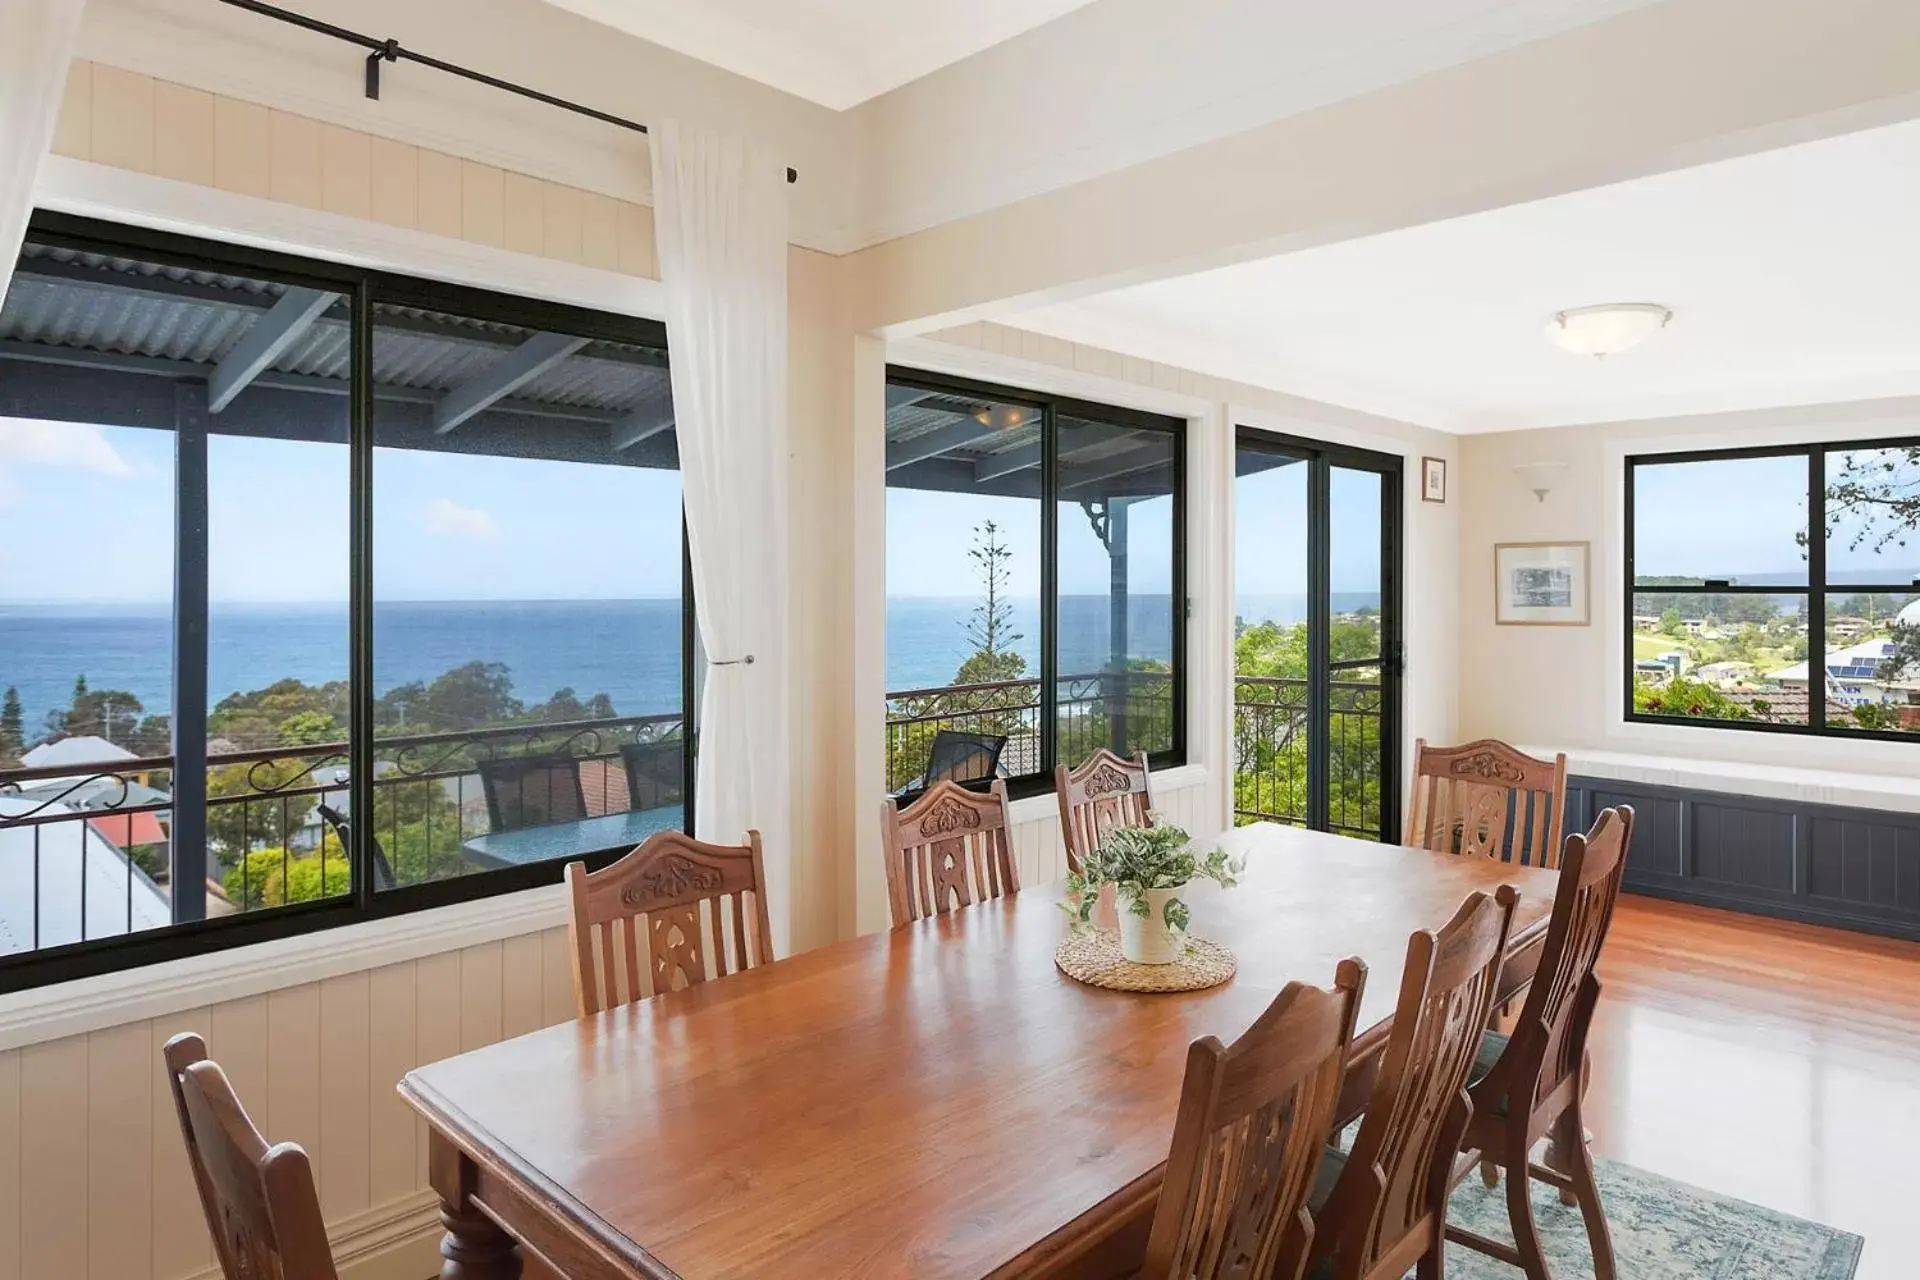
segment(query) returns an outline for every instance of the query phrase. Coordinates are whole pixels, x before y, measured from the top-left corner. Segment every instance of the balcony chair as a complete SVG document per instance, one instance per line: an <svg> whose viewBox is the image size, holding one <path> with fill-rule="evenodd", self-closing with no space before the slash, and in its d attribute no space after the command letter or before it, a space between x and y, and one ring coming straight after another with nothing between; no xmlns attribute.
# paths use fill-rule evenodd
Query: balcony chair
<svg viewBox="0 0 1920 1280"><path fill-rule="evenodd" d="M1601 987L1594 971L1621 888L1634 820L1631 807L1604 810L1590 833L1567 838L1555 900L1535 980L1510 1034L1485 1032L1470 1089L1473 1116L1462 1143L1468 1154L1456 1169L1456 1180L1478 1161L1488 1187L1498 1183L1498 1168L1506 1168L1513 1246L1449 1226L1447 1238L1521 1269L1533 1280L1551 1277L1533 1216L1529 1183L1533 1177L1559 1188L1563 1202L1580 1206L1594 1259L1596 1280L1614 1280L1616 1270L1609 1231L1586 1145L1582 1107L1588 1076L1587 1039ZM1545 1167L1531 1163L1529 1152L1542 1137L1550 1138Z"/></svg>
<svg viewBox="0 0 1920 1280"><path fill-rule="evenodd" d="M1230 1047L1209 1035L1190 1045L1172 1144L1148 1239L1142 1276L1226 1280L1248 1277L1300 1280L1316 1231L1304 1209L1338 1102L1366 972L1357 957L1340 962L1331 992L1293 981Z"/></svg>
<svg viewBox="0 0 1920 1280"><path fill-rule="evenodd" d="M607 867L591 873L581 861L569 862L563 872L569 895L569 938L578 1016L587 1017L615 1006L728 975L730 950L734 972L773 963L773 955L760 834L749 830L745 846L725 846L698 841L677 831L661 831Z"/></svg>
<svg viewBox="0 0 1920 1280"><path fill-rule="evenodd" d="M622 744L620 753L630 807L633 811L643 811L684 803L685 743L678 738L654 742Z"/></svg>
<svg viewBox="0 0 1920 1280"><path fill-rule="evenodd" d="M936 782L903 810L893 796L884 800L882 841L892 923L896 929L917 920L1019 891L1018 870L1012 854L1005 782L995 781L985 795L949 779Z"/></svg>
<svg viewBox="0 0 1920 1280"><path fill-rule="evenodd" d="M1390 1036L1364 1115L1349 1152L1328 1147L1308 1203L1315 1222L1313 1280L1399 1280L1420 1263L1420 1276L1440 1275L1447 1201L1454 1182L1454 1163L1469 1124L1470 1110L1465 1091L1495 1001L1517 892L1503 885L1494 896L1472 893L1438 934L1422 929L1412 934Z"/></svg>
<svg viewBox="0 0 1920 1280"><path fill-rule="evenodd" d="M188 1032L167 1041L163 1054L189 1163L224 1280L338 1280L317 1196L313 1173L305 1149L291 1142L269 1145L253 1124L223 1071L207 1057L203 1039Z"/></svg>
<svg viewBox="0 0 1920 1280"><path fill-rule="evenodd" d="M480 761L475 767L482 781L492 831L503 831L579 820L588 816L576 758L568 755L544 755Z"/></svg>
<svg viewBox="0 0 1920 1280"><path fill-rule="evenodd" d="M930 748L928 765L916 789L924 793L943 780L965 783L988 780L997 777L1000 757L1008 739L1006 735L941 729L936 731Z"/></svg>
<svg viewBox="0 0 1920 1280"><path fill-rule="evenodd" d="M349 822L346 816L331 806L321 802L317 807L317 813L336 836L343 850L351 851L351 842ZM396 884L394 872L376 835L373 844L374 887L378 891L392 890Z"/></svg>
<svg viewBox="0 0 1920 1280"><path fill-rule="evenodd" d="M1553 868L1558 865L1563 835L1567 761L1563 752L1550 761L1533 758L1498 740L1484 739L1453 747L1430 747L1422 740L1416 740L1411 815L1404 844L1437 852L1486 856L1505 862Z"/></svg>

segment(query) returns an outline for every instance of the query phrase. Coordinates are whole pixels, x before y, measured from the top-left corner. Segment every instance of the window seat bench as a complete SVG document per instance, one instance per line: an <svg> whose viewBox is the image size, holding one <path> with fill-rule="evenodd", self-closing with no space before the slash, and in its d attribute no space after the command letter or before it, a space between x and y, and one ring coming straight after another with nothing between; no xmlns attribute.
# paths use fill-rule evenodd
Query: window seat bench
<svg viewBox="0 0 1920 1280"><path fill-rule="evenodd" d="M1739 763L1570 748L1566 830L1585 830L1602 809L1619 803L1634 806L1637 821L1625 884L1630 892L1920 941L1920 779L1896 775ZM1552 757L1557 747L1521 746L1530 755Z"/></svg>

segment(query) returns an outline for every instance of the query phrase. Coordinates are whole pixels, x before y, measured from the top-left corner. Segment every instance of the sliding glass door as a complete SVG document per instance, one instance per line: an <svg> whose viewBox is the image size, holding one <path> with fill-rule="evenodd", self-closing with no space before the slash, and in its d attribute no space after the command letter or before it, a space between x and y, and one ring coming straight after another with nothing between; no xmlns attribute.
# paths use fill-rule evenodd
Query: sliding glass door
<svg viewBox="0 0 1920 1280"><path fill-rule="evenodd" d="M1401 669L1398 572L1401 459L1396 456L1321 444L1242 428L1236 452L1235 807L1238 822L1275 821L1388 842L1398 838L1397 733Z"/></svg>

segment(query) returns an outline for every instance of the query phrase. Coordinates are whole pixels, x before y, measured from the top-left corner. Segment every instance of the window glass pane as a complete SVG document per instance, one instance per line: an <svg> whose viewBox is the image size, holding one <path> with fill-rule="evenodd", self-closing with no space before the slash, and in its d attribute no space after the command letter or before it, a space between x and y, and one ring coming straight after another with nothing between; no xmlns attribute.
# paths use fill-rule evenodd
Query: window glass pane
<svg viewBox="0 0 1920 1280"><path fill-rule="evenodd" d="M1833 451L1827 454L1827 583L1850 583L1895 586L1920 585L1920 446Z"/></svg>
<svg viewBox="0 0 1920 1280"><path fill-rule="evenodd" d="M348 852L325 818L346 812L347 741L350 712L349 552L350 300L313 294L304 318L268 320L287 344L270 369L208 417L207 876L216 893L209 908L222 913L349 895L352 887ZM265 536L264 529L297 527L297 537Z"/></svg>
<svg viewBox="0 0 1920 1280"><path fill-rule="evenodd" d="M1633 703L1637 714L1737 722L1757 721L1802 725L1809 724L1809 687L1807 601L1805 594L1744 594L1700 592L1638 592L1633 599Z"/></svg>
<svg viewBox="0 0 1920 1280"><path fill-rule="evenodd" d="M1280 821L1299 825L1307 822L1308 740L1314 729L1308 718L1308 460L1249 447L1243 442L1236 452L1235 525L1235 810L1237 822Z"/></svg>
<svg viewBox="0 0 1920 1280"><path fill-rule="evenodd" d="M1382 819L1380 726L1383 701L1381 657L1382 633L1382 475L1335 465L1329 467L1329 686L1328 690L1329 824L1338 833L1377 837Z"/></svg>
<svg viewBox="0 0 1920 1280"><path fill-rule="evenodd" d="M168 859L171 791L173 446L171 431L113 426L115 393L130 391L105 370L7 362L0 372L0 549L0 598L0 929L0 955L164 926L171 918ZM101 395L86 411L91 421L58 421L11 415L56 412L57 382L95 382ZM14 300L39 290L24 276L12 292L1 328L14 333ZM21 554L32 547L58 554Z"/></svg>
<svg viewBox="0 0 1920 1280"><path fill-rule="evenodd" d="M1175 628L1173 499L1179 436L1063 415L1059 421L1058 503L1057 744L1058 761L1071 767L1102 745L1123 756L1169 750L1175 745L1173 656Z"/></svg>
<svg viewBox="0 0 1920 1280"><path fill-rule="evenodd" d="M1831 593L1826 598L1827 727L1838 730L1872 730L1920 734L1920 593Z"/></svg>
<svg viewBox="0 0 1920 1280"><path fill-rule="evenodd" d="M887 424L887 782L891 792L914 787L936 775L971 780L993 775L1015 777L1042 773L1040 726L1042 412L1036 406L890 383Z"/></svg>
<svg viewBox="0 0 1920 1280"><path fill-rule="evenodd" d="M1755 586L1806 584L1807 566L1804 544L1808 493L1808 462L1803 455L1633 465L1632 469L1634 527L1632 531L1635 584L1646 586L1697 584L1708 578Z"/></svg>
<svg viewBox="0 0 1920 1280"><path fill-rule="evenodd" d="M682 826L685 770L681 493L667 369L662 351L431 311L382 305L375 315L374 656L377 749L372 787L377 889L634 846L655 830Z"/></svg>

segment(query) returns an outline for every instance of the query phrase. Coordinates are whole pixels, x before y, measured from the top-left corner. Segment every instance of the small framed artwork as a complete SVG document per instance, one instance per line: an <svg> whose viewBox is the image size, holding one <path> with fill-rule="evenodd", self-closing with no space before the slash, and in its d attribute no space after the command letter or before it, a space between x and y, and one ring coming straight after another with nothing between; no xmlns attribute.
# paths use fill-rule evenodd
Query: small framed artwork
<svg viewBox="0 0 1920 1280"><path fill-rule="evenodd" d="M1590 624L1589 542L1502 543L1495 546L1496 623L1500 625L1585 626Z"/></svg>
<svg viewBox="0 0 1920 1280"><path fill-rule="evenodd" d="M1446 499L1446 476L1447 468L1446 459L1428 456L1422 458L1422 499L1427 502L1444 503Z"/></svg>

